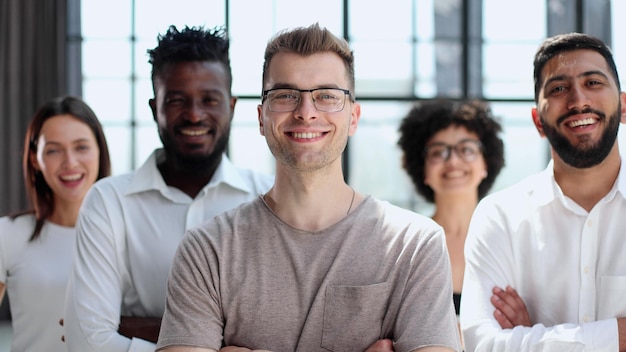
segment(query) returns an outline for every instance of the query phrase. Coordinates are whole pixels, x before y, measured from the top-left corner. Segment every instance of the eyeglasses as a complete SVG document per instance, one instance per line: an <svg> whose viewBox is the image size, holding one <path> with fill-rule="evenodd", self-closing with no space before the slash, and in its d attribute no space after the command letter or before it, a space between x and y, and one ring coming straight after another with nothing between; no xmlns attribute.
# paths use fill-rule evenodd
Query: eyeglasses
<svg viewBox="0 0 626 352"><path fill-rule="evenodd" d="M459 157L466 162L472 162L482 153L482 145L480 141L471 139L465 139L454 145L449 145L442 143L434 143L426 147L424 154L426 159L429 163L436 164L445 162L451 157L452 151Z"/></svg>
<svg viewBox="0 0 626 352"><path fill-rule="evenodd" d="M294 112L301 101L303 92L309 92L314 106L319 112L337 112L342 111L345 105L346 97L352 98L349 90L337 88L320 88L305 90L288 88L276 88L274 89L264 90L262 94L262 102L268 101L269 110L273 112Z"/></svg>

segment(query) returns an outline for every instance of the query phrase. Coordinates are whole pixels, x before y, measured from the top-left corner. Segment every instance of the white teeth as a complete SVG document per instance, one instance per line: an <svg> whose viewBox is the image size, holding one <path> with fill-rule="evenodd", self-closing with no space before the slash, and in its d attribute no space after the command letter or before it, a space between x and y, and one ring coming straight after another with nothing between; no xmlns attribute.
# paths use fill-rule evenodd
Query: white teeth
<svg viewBox="0 0 626 352"><path fill-rule="evenodd" d="M63 181L69 181L67 182L79 180L82 176L81 174L77 174L73 175L68 175L60 177Z"/></svg>
<svg viewBox="0 0 626 352"><path fill-rule="evenodd" d="M296 138L304 139L308 139L318 137L322 135L322 133L311 133L313 132L298 133L294 132L293 135Z"/></svg>
<svg viewBox="0 0 626 352"><path fill-rule="evenodd" d="M193 136L197 136L205 134L208 132L208 129L203 129L199 130L193 129L195 130L188 130L184 129L179 131L184 135Z"/></svg>
<svg viewBox="0 0 626 352"><path fill-rule="evenodd" d="M596 123L596 120L592 118L588 118L580 120L575 120L569 123L568 125L573 128L576 127L587 125L590 125Z"/></svg>

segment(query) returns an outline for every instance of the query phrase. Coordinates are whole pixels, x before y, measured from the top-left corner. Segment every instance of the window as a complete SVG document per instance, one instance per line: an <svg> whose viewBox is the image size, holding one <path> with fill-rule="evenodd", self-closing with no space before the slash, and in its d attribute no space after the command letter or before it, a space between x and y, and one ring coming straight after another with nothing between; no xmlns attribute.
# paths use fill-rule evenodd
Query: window
<svg viewBox="0 0 626 352"><path fill-rule="evenodd" d="M544 168L549 158L548 144L538 136L530 120L530 110L533 105L532 59L538 45L553 28L566 28L570 23L559 20L576 9L576 1L566 2L535 0L520 2L504 2L497 0L387 0L384 7L356 1L321 0L313 2L298 2L283 0L180 0L174 6L163 0L111 0L106 2L82 1L82 9L84 98L94 109L103 122L113 157L114 175L127 172L139 166L160 142L148 104L152 94L146 50L155 47L157 34L164 32L170 24L211 27L227 25L231 41L231 61L233 72L233 94L239 97L231 132L229 155L236 164L271 173L275 163L258 129L256 106L260 102L261 80L264 47L270 37L283 28L309 25L315 22L348 39L356 55L356 95L362 106L362 116L358 132L350 139L347 157L349 182L357 189L402 206L427 213L429 205L420 200L401 167L399 150L396 146L398 125L415 100L444 96L455 98L482 96L491 101L494 114L500 117L504 132L506 165L493 189L499 189ZM609 22L618 68L626 68L626 26L616 15L626 12L626 4L620 0L612 0L609 5L611 18L600 21L584 21L575 28L594 25L593 31ZM582 16L593 16L584 10Z"/></svg>

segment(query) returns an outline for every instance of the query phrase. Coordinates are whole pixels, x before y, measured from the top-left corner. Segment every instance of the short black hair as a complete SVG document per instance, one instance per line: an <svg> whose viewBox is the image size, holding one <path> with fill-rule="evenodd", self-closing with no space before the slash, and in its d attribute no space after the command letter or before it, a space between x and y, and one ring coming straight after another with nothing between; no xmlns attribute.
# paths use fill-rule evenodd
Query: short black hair
<svg viewBox="0 0 626 352"><path fill-rule="evenodd" d="M148 61L152 66L151 77L154 83L155 76L160 73L166 65L174 63L196 61L204 61L219 62L223 64L227 72L229 89L230 90L232 86L232 74L229 55L229 41L227 33L224 27L216 27L212 29L205 30L203 26L195 27L190 27L186 26L180 31L172 24L168 29L165 34L159 34L157 38L158 44L154 49L146 50L150 57Z"/></svg>
<svg viewBox="0 0 626 352"><path fill-rule="evenodd" d="M618 91L621 91L619 78L616 66L611 49L601 40L595 37L581 33L572 32L572 33L561 34L550 37L545 40L538 49L535 55L534 62L534 78L535 102L537 102L540 89L543 82L542 71L546 63L554 57L564 52L586 49L595 51L604 57L611 73L616 82Z"/></svg>
<svg viewBox="0 0 626 352"><path fill-rule="evenodd" d="M430 202L434 202L434 190L424 183L425 167L425 152L426 144L434 134L451 126L460 126L465 128L469 131L477 134L482 145L482 152L487 168L487 176L480 184L478 188L479 199L485 196L492 186L497 176L505 164L504 159L504 145L498 134L501 130L501 126L493 115L489 106L486 102L478 100L456 101L444 99L439 99L416 104L402 121L399 130L400 136L398 144L403 153L403 166L413 183L418 193Z"/></svg>

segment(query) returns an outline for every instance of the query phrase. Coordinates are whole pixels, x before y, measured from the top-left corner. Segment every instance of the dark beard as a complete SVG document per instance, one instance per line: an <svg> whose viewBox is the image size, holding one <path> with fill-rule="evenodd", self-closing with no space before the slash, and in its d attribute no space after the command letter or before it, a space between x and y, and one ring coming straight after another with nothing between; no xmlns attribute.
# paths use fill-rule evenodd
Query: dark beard
<svg viewBox="0 0 626 352"><path fill-rule="evenodd" d="M616 112L608 118L606 128L598 142L588 146L575 146L565 137L558 132L557 129L548 124L542 117L540 117L543 127L544 132L551 145L554 150L563 161L569 165L576 168L589 168L599 164L608 156L617 138L620 120L619 113L621 109L621 103ZM595 113L600 118L600 122L607 119L604 113L590 108L582 111L571 111L557 119L557 125L566 118L572 115L582 113ZM582 142L586 144L592 142Z"/></svg>
<svg viewBox="0 0 626 352"><path fill-rule="evenodd" d="M188 174L193 175L201 175L209 172L211 173L215 171L220 161L228 146L230 130L228 130L217 140L213 150L210 154L198 155L191 155L181 152L177 149L176 145L165 138L161 137L167 158L176 170L183 171Z"/></svg>

